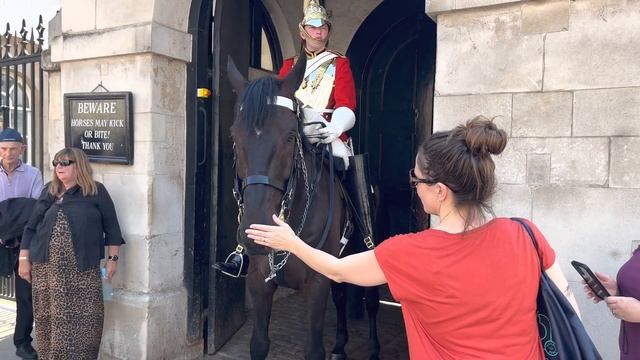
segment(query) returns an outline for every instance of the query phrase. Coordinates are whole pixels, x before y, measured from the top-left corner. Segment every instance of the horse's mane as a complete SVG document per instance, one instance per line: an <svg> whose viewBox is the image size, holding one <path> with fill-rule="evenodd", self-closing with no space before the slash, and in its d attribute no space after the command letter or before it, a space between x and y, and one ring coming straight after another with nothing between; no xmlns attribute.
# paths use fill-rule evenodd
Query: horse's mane
<svg viewBox="0 0 640 360"><path fill-rule="evenodd" d="M274 106L267 106L267 100L271 101L278 93L281 81L273 76L266 76L261 78L251 81L247 86L240 100L240 111L238 116L239 120L245 125L247 129L260 129L263 127L265 118L269 118L272 114Z"/></svg>

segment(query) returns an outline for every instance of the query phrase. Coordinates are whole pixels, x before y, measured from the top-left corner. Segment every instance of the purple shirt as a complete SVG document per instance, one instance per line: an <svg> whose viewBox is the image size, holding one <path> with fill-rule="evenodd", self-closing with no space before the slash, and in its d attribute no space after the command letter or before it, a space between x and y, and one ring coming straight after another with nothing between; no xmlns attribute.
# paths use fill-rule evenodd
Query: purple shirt
<svg viewBox="0 0 640 360"><path fill-rule="evenodd" d="M17 168L13 172L10 181L6 171L0 161L0 202L11 198L24 197L28 197L37 199L41 194L43 187L42 177L39 170L29 165L25 164L20 161Z"/></svg>
<svg viewBox="0 0 640 360"><path fill-rule="evenodd" d="M640 300L640 246L632 256L620 269L617 275L617 282L619 291L621 296L633 297ZM621 360L635 360L640 359L640 323L634 323L621 321L619 341L620 348Z"/></svg>

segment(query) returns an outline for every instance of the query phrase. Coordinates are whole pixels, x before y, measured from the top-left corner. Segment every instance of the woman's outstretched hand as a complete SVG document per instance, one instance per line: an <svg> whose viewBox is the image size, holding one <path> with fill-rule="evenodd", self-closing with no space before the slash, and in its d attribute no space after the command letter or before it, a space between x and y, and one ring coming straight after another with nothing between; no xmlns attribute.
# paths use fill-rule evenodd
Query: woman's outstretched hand
<svg viewBox="0 0 640 360"><path fill-rule="evenodd" d="M280 219L274 214L272 217L275 225L251 224L249 229L245 230L247 236L253 240L256 244L266 246L276 250L282 250L294 252L297 245L301 241L295 234L288 224Z"/></svg>

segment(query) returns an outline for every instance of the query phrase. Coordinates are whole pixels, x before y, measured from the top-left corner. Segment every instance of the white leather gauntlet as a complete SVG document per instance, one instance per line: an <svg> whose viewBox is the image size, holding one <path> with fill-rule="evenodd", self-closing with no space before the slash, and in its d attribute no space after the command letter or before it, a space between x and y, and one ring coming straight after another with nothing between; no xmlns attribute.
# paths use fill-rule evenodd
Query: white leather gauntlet
<svg viewBox="0 0 640 360"><path fill-rule="evenodd" d="M318 131L322 128L322 124L316 124L312 125L307 125L303 126L303 132L307 137L310 143L314 144L322 140L323 135ZM303 108L304 119L304 123L318 122L327 125L328 123L322 115L318 112L311 108Z"/></svg>
<svg viewBox="0 0 640 360"><path fill-rule="evenodd" d="M320 134L325 137L320 142L327 144L332 142L338 138L341 134L347 131L352 128L355 124L355 115L352 110L346 107L340 107L334 110L332 115L331 120L326 127L318 130Z"/></svg>

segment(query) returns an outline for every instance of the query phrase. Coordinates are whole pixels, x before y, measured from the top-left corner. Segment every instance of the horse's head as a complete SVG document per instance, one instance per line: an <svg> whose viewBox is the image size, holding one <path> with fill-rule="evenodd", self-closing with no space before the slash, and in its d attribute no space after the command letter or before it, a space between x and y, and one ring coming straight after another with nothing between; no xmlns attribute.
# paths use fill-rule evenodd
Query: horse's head
<svg viewBox="0 0 640 360"><path fill-rule="evenodd" d="M271 214L278 214L285 203L295 181L295 159L299 155L301 131L299 127L298 108L294 95L302 80L306 66L306 57L302 56L287 76L282 80L272 77L264 77L248 82L239 72L230 57L227 66L227 70L230 81L238 96L234 122L231 128L231 133L235 148L235 167L236 175L234 191L240 207L240 222L237 234L238 243L244 246L249 255L267 254L267 248L255 244L246 237L244 230L252 223L272 224Z"/></svg>

